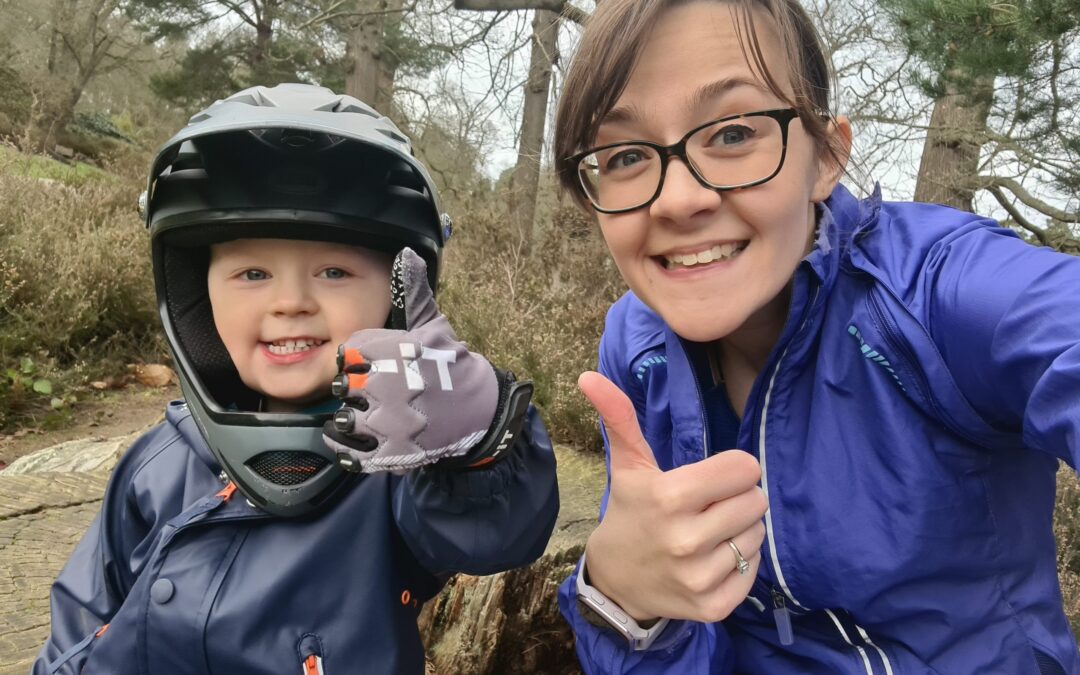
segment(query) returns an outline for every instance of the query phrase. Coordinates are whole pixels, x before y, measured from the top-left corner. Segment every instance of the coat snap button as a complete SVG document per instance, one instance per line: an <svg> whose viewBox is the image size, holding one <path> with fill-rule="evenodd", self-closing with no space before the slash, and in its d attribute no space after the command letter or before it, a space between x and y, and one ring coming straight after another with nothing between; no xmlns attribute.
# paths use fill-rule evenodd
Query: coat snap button
<svg viewBox="0 0 1080 675"><path fill-rule="evenodd" d="M150 591L151 599L158 604L163 604L168 602L173 596L175 589L174 584L168 579L163 578L155 581L152 585Z"/></svg>

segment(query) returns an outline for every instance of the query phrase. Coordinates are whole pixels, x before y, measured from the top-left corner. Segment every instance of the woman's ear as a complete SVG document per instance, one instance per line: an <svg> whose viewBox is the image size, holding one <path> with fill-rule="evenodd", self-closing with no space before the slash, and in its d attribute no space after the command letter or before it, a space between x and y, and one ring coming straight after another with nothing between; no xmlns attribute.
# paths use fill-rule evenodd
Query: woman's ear
<svg viewBox="0 0 1080 675"><path fill-rule="evenodd" d="M819 169L818 176L813 189L811 201L817 203L825 201L835 188L844 172L850 155L852 140L852 131L849 119L845 116L837 116L828 123L828 149L819 160Z"/></svg>

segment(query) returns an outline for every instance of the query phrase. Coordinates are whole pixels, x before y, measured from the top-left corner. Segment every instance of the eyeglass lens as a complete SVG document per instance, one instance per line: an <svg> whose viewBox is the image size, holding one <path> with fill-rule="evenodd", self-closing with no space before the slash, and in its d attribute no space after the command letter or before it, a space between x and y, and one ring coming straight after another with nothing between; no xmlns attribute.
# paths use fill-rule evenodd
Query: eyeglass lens
<svg viewBox="0 0 1080 675"><path fill-rule="evenodd" d="M693 171L713 188L730 188L764 180L776 172L783 157L783 135L780 122L766 115L750 115L718 122L695 131L686 141L686 154ZM586 155L579 163L578 170L582 184L589 198L601 209L615 210L636 208L652 200L658 191L664 170L664 162L660 151L655 147L639 144L621 144Z"/></svg>

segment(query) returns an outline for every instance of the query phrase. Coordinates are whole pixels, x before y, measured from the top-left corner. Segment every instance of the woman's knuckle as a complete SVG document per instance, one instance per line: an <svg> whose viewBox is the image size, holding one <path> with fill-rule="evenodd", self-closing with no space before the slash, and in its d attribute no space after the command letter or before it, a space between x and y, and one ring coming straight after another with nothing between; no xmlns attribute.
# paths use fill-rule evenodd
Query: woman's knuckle
<svg viewBox="0 0 1080 675"><path fill-rule="evenodd" d="M713 573L702 570L690 573L686 575L683 581L684 586L693 598L702 598L711 590L715 582Z"/></svg>
<svg viewBox="0 0 1080 675"><path fill-rule="evenodd" d="M670 555L675 558L687 558L692 556L698 551L700 544L699 539L694 535L676 530L668 533L666 539L666 548Z"/></svg>

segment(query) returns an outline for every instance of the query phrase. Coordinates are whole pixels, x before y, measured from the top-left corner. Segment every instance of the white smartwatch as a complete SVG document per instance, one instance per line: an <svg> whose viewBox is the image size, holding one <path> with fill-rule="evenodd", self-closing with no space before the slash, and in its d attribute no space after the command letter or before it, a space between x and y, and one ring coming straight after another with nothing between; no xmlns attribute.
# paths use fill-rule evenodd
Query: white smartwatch
<svg viewBox="0 0 1080 675"><path fill-rule="evenodd" d="M648 628L643 628L617 604L588 583L584 557L583 555L577 579L578 610L588 622L594 625L613 629L627 640L632 650L641 651L648 649L663 631L669 622L669 618L661 618Z"/></svg>

